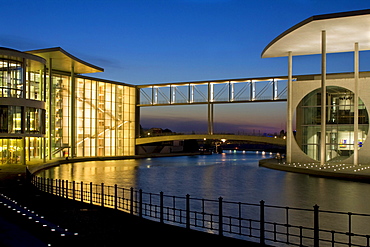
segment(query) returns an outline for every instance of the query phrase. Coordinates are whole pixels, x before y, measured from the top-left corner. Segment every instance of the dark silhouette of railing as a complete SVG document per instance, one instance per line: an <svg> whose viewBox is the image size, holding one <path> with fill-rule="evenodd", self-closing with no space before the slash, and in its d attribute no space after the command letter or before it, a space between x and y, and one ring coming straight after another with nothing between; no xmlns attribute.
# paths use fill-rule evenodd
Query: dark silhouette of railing
<svg viewBox="0 0 370 247"><path fill-rule="evenodd" d="M370 218L370 214L362 214L347 212L339 212L320 210L317 204L311 209L266 205L264 201L257 203L247 203L227 201L220 197L216 200L212 200L201 198L195 198L188 195L183 197L166 195L162 192L158 193L148 193L141 190L121 188L116 185L108 186L104 184L96 184L47 178L31 175L30 180L32 184L42 191L66 198L83 202L121 210L137 216L158 221L164 223L182 226L188 229L200 230L216 234L239 238L264 244L279 245L314 246L369 246L370 235L366 227ZM360 230L368 233L355 233L353 229Z"/></svg>

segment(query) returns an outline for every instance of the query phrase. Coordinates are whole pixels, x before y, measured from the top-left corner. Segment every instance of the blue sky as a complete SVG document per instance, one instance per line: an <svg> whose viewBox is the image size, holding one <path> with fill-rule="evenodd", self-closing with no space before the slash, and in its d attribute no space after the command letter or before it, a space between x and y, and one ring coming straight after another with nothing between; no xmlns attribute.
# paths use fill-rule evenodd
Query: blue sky
<svg viewBox="0 0 370 247"><path fill-rule="evenodd" d="M51 0L15 1L0 0L2 29L0 35L0 45L20 50L28 50L60 46L67 51L80 58L105 69L104 73L91 74L90 76L135 84L239 78L287 75L286 58L261 59L260 55L265 46L279 34L295 24L313 15L370 8L370 0L324 0L263 0L259 1L239 0L137 0L133 1L117 0L104 1L86 0L75 0L55 1ZM215 125L226 132L227 128L240 131L260 127L267 131L278 131L281 127L285 128L285 104L274 103L269 105L245 104L215 107ZM187 122L186 126L206 128L203 124L205 116L191 113L205 111L202 107L184 108L180 110L186 113L173 120L171 124L163 119L175 117L180 108L142 109L142 121L145 127L170 127L181 132L180 123ZM311 56L294 58L294 74L319 73L319 57ZM348 71L352 69L350 54L343 54L335 58L328 58L328 72ZM256 117L250 118L254 110L257 117L261 112L274 117L258 122ZM360 70L368 70L365 62L370 61L365 54ZM236 119L228 128L226 119Z"/></svg>

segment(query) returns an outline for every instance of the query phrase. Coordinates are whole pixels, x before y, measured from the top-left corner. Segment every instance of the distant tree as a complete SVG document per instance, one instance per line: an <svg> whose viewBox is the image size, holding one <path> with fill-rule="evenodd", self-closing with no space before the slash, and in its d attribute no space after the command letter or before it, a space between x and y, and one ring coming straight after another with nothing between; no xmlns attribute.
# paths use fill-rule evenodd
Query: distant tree
<svg viewBox="0 0 370 247"><path fill-rule="evenodd" d="M281 130L279 136L280 137L282 137L286 135L286 132L283 130Z"/></svg>

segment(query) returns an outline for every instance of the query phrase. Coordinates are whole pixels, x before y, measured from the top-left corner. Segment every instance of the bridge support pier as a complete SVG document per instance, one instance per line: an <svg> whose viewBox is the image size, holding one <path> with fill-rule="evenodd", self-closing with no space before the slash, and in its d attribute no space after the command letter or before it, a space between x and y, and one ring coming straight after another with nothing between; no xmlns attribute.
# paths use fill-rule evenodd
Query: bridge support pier
<svg viewBox="0 0 370 247"><path fill-rule="evenodd" d="M213 103L210 103L209 101L208 106L208 133L209 135L213 135L214 133L213 122L213 118L214 108Z"/></svg>

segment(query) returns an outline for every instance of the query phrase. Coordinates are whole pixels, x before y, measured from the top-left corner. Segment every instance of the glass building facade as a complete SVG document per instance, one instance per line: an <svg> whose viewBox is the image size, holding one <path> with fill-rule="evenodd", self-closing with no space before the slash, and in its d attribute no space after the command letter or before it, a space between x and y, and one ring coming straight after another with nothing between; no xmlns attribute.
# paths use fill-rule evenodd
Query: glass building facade
<svg viewBox="0 0 370 247"><path fill-rule="evenodd" d="M326 90L326 117L325 115L326 126L325 155L326 153L325 161L342 161L349 157L353 154L355 146L361 149L363 144L367 137L369 120L368 114L365 105L361 99L358 100L358 140L354 140L354 93L347 89L337 86L328 86ZM317 89L306 95L298 105L296 113L296 126L297 124L296 139L297 143L304 152L311 158L315 160L320 160L321 116L321 89ZM354 145L357 141L358 145Z"/></svg>
<svg viewBox="0 0 370 247"><path fill-rule="evenodd" d="M31 161L44 161L56 158L75 157L108 156L126 156L135 154L135 118L136 88L131 85L84 76L85 73L102 72L102 69L78 59L60 48L55 48L32 51L26 53L6 48L0 48L0 164L25 164Z"/></svg>
<svg viewBox="0 0 370 247"><path fill-rule="evenodd" d="M34 157L40 158L45 151L43 144L45 137L45 119L46 115L45 92L45 84L46 62L43 58L9 49L5 48L0 48L0 163L5 164L24 163Z"/></svg>

